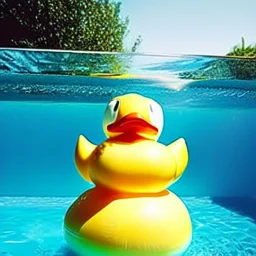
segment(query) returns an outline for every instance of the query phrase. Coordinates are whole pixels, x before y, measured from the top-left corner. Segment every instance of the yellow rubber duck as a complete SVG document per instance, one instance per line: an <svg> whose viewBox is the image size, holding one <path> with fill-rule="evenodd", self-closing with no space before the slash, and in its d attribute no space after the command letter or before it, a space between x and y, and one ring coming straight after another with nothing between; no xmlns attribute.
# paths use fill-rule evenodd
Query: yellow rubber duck
<svg viewBox="0 0 256 256"><path fill-rule="evenodd" d="M192 228L190 216L183 202L174 194L167 190L169 186L180 178L188 163L188 153L185 140L181 138L167 146L157 142L163 127L163 114L161 106L155 101L137 94L128 94L114 98L110 101L105 111L103 123L103 128L108 139L101 144L97 146L88 141L84 136L80 135L77 144L75 154L75 161L77 169L84 179L95 184L95 187L82 194L67 211L64 224L66 240L71 249L81 256L160 256L181 255L190 244L192 236Z"/></svg>

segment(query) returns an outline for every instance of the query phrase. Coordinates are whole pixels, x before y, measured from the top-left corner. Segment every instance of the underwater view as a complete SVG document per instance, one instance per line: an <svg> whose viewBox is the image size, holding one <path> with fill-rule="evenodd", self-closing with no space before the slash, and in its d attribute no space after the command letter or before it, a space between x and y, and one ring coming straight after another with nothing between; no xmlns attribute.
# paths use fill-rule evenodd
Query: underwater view
<svg viewBox="0 0 256 256"><path fill-rule="evenodd" d="M201 256L256 255L256 163L255 159L256 143L256 59L191 55L172 55L122 54L91 52L35 50L1 48L0 53L0 255L5 256L37 255L44 256L76 256L66 241L65 236L64 218L69 208L81 194L95 186L82 177L76 167L75 158L76 144L80 135L85 136L91 143L98 145L107 140L103 127L105 109L114 97L130 94L138 94L155 101L163 108L163 129L157 142L168 145L180 138L185 138L188 152L188 163L182 176L167 189L180 198L188 210L192 224L192 237L190 245L182 255L189 256ZM119 168L126 159L121 159L118 151L111 155L111 164ZM137 153L143 158L146 147ZM154 167L160 171L163 161ZM128 159L131 163L136 160Z"/></svg>

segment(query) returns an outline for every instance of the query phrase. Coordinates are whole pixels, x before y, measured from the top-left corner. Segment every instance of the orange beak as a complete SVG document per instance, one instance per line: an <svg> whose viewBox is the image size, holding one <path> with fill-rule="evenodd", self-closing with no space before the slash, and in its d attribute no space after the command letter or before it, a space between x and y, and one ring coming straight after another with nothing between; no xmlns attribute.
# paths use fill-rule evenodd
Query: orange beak
<svg viewBox="0 0 256 256"><path fill-rule="evenodd" d="M117 121L107 126L107 130L110 132L124 133L128 132L137 133L143 133L152 134L156 135L158 132L158 128L150 124L142 118L142 116L138 113L130 113Z"/></svg>

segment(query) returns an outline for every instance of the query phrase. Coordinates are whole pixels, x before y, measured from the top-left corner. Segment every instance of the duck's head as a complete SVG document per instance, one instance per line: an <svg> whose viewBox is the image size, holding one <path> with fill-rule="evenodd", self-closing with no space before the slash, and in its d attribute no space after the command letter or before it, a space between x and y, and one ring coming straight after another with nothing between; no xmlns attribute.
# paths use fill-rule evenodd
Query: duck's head
<svg viewBox="0 0 256 256"><path fill-rule="evenodd" d="M112 138L132 138L139 137L156 141L161 134L163 127L163 112L161 106L155 101L149 98L147 98L138 94L127 94L125 95L116 97L111 100L107 106L104 116L103 124L103 128L105 133L107 137Z"/></svg>

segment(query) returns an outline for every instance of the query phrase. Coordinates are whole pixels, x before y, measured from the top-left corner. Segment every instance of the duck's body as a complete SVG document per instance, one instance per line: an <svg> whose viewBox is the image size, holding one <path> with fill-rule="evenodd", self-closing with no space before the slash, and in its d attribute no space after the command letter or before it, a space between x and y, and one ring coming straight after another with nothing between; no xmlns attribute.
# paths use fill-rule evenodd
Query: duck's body
<svg viewBox="0 0 256 256"><path fill-rule="evenodd" d="M154 193L162 191L164 186L165 189L172 183L178 179L183 172L188 160L188 154L184 139L181 138L168 146L162 144L151 140L139 139L130 144L121 142L114 139L109 139L97 146L93 146L85 137L80 136L78 143L78 148L85 149L89 144L92 151L89 154L85 165L83 160L79 157L87 155L87 153L77 153L77 164L82 175L93 181L94 184L104 186L108 188L124 192L145 193Z"/></svg>
<svg viewBox="0 0 256 256"><path fill-rule="evenodd" d="M130 194L124 193L118 194L112 191L96 187L86 192L77 199L67 214L65 220L66 238L71 248L80 255L85 256L103 256L107 255L114 256L161 256L178 255L184 251L190 243L191 239L191 223L188 211L180 199L172 193L166 190L159 193L141 194Z"/></svg>
<svg viewBox="0 0 256 256"><path fill-rule="evenodd" d="M188 161L188 152L184 139L179 139L168 146L156 142L162 125L161 120L153 117L149 120L156 120L155 125L149 121L145 114L141 111L143 115L134 112L130 113L127 109L136 107L141 109L146 106L140 102L142 96L134 95L130 97L126 95L118 98L119 104L110 103L114 110L118 108L119 112L112 120L107 114L104 120L105 124L104 129L109 138L104 142L97 146L91 143L83 136L79 137L76 149L76 165L81 175L87 180L94 183L96 187L86 192L77 199L67 212L65 219L65 232L67 241L71 248L80 255L93 256L102 255L120 256L138 255L167 256L182 253L190 243L192 234L191 221L186 207L178 197L165 189L180 177L185 169ZM122 97L137 99L133 103L122 100Z"/></svg>

